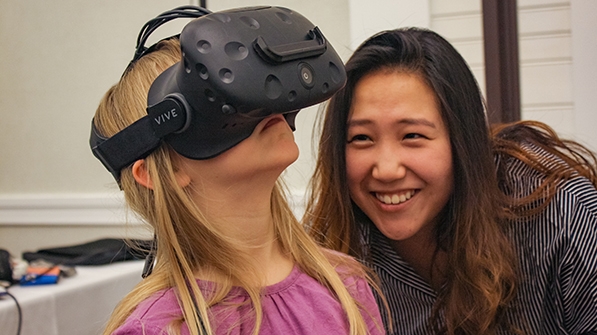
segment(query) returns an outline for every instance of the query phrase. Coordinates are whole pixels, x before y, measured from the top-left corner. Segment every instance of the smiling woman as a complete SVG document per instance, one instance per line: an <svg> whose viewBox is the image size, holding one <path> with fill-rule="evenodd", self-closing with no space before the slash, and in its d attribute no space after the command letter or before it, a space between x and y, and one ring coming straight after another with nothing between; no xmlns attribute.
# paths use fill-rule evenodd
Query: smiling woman
<svg viewBox="0 0 597 335"><path fill-rule="evenodd" d="M548 334L552 333L591 334L597 332L597 209L597 161L592 153L576 143L560 140L554 132L541 123L525 122L501 127L490 133L479 88L465 61L451 44L434 32L424 29L408 28L381 32L366 40L346 63L348 84L331 99L324 118L315 173L312 180L312 194L304 220L311 233L323 245L355 256L375 270L391 312L385 318L386 328L393 324L394 334L420 335L433 334Z"/></svg>

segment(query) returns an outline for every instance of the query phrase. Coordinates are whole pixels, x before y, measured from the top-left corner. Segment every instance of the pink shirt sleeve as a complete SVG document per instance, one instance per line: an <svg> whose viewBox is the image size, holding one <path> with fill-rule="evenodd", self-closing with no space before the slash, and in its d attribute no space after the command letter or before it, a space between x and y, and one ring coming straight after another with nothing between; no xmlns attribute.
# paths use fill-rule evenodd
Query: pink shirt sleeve
<svg viewBox="0 0 597 335"><path fill-rule="evenodd" d="M364 278L350 277L345 280L345 284L350 293L355 299L358 302L361 313L368 327L370 335L379 335L386 334L381 317L379 308L371 288L367 281Z"/></svg>

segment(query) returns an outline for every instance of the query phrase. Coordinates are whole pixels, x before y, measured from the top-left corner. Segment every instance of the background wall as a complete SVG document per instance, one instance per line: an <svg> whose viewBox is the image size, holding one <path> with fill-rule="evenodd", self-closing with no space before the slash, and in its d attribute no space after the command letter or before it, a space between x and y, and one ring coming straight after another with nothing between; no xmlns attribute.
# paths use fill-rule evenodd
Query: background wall
<svg viewBox="0 0 597 335"><path fill-rule="evenodd" d="M97 104L106 90L117 81L132 56L137 35L141 26L159 13L179 5L199 2L172 0L103 0L101 5L86 1L62 0L43 2L28 0L0 0L0 155L0 246L19 256L22 251L78 243L108 236L150 237L133 215L124 211L121 195L110 175L92 155L88 147L89 125ZM597 2L582 0L519 0L519 20L523 117L546 121L564 135L582 140L597 150L597 133L591 129L597 124L592 108L596 105L597 68L594 64L597 8ZM347 59L354 48L370 35L380 30L409 25L431 27L449 39L464 55L480 83L484 87L481 0L402 0L361 0L296 1L206 0L211 11L235 7L263 4L284 6L296 10L318 25L343 59ZM299 113L295 135L301 151L300 159L288 169L286 176L300 213L302 196L313 167L313 124L319 109L316 105ZM184 22L170 24L157 32L154 40L179 32Z"/></svg>
<svg viewBox="0 0 597 335"><path fill-rule="evenodd" d="M597 2L582 0L563 1L559 0L518 0L519 59L520 63L521 104L522 118L539 120L547 123L563 136L580 141L597 151L597 134L594 130L597 120L595 109L597 99L594 93L597 86L597 67L593 61L597 51L597 44L594 39L597 29L594 18L597 13ZM471 0L457 0L448 2L439 0L432 0L431 5L431 28L441 33L455 45L469 63L484 91L485 85L482 26L481 1Z"/></svg>

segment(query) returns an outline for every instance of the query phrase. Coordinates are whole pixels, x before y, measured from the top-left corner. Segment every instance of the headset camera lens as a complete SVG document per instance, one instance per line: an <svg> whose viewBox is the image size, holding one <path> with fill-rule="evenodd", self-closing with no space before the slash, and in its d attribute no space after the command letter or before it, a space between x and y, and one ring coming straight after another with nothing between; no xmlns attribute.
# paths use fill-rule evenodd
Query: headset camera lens
<svg viewBox="0 0 597 335"><path fill-rule="evenodd" d="M310 65L306 63L301 63L298 65L299 69L299 78L302 84L307 88L312 88L314 84L314 72Z"/></svg>

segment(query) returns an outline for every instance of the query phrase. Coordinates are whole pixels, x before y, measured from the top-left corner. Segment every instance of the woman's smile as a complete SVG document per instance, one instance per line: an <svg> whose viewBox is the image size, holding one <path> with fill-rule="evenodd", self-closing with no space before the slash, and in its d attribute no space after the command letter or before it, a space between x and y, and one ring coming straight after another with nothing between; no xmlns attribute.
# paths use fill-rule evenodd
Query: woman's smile
<svg viewBox="0 0 597 335"><path fill-rule="evenodd" d="M384 204L389 205L395 205L399 204L404 203L412 198L415 194L415 190L410 190L394 193L382 193L374 192L372 193L378 200Z"/></svg>

